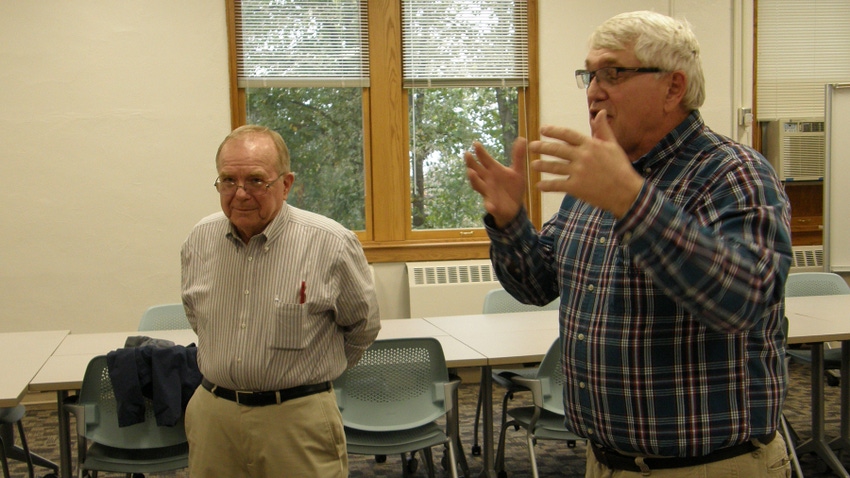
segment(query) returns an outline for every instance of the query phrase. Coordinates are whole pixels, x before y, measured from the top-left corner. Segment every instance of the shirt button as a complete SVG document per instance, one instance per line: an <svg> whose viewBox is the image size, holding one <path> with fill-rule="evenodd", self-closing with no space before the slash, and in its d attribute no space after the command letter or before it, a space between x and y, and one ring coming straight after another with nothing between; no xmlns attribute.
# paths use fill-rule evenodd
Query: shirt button
<svg viewBox="0 0 850 478"><path fill-rule="evenodd" d="M593 435L594 433L594 432L592 428L588 428L587 431L588 435Z"/></svg>
<svg viewBox="0 0 850 478"><path fill-rule="evenodd" d="M585 382L581 382L580 381L579 386L581 389L585 389L586 387L586 386Z"/></svg>
<svg viewBox="0 0 850 478"><path fill-rule="evenodd" d="M242 361L241 357L237 357L236 360L237 363L241 363Z"/></svg>
<svg viewBox="0 0 850 478"><path fill-rule="evenodd" d="M579 333L577 337L578 339L578 340L582 341L585 340L585 334L581 333Z"/></svg>
<svg viewBox="0 0 850 478"><path fill-rule="evenodd" d="M647 167L644 169L644 173L648 175L652 172L651 168Z"/></svg>
<svg viewBox="0 0 850 478"><path fill-rule="evenodd" d="M250 293L250 291L249 290L245 290L244 293L245 295L249 295Z"/></svg>
<svg viewBox="0 0 850 478"><path fill-rule="evenodd" d="M630 241L632 234L631 232L625 232L623 236L623 240L626 242Z"/></svg>
<svg viewBox="0 0 850 478"><path fill-rule="evenodd" d="M241 325L242 330L243 328L244 330L247 326L247 324L243 323Z"/></svg>
<svg viewBox="0 0 850 478"><path fill-rule="evenodd" d="M600 244L604 244L606 242L606 238L605 237L601 237L600 239L599 237L599 242Z"/></svg>
<svg viewBox="0 0 850 478"><path fill-rule="evenodd" d="M252 258L254 257L250 256L246 259L250 262L254 259Z"/></svg>
<svg viewBox="0 0 850 478"><path fill-rule="evenodd" d="M588 291L593 292L595 290L595 286L591 284L591 285L588 286Z"/></svg>

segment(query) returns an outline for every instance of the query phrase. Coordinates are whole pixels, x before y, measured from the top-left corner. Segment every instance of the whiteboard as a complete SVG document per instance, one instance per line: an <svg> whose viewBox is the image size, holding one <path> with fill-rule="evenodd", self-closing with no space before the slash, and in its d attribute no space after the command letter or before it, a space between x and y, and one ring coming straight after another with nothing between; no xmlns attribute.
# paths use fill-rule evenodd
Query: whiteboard
<svg viewBox="0 0 850 478"><path fill-rule="evenodd" d="M824 266L827 271L838 272L850 272L850 83L825 85L825 129L826 153L824 203Z"/></svg>

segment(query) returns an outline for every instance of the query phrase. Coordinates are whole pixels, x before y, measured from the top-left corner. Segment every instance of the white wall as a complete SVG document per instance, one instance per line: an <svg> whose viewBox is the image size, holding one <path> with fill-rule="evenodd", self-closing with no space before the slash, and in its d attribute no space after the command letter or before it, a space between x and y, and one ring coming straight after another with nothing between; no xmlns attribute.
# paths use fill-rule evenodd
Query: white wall
<svg viewBox="0 0 850 478"><path fill-rule="evenodd" d="M2 235L0 245L0 331L63 329L82 332L134 329L143 310L151 304L179 301L179 247L194 222L220 207L213 186L215 149L230 127L228 93L226 29L223 3L200 0L125 2L86 0L78 2L0 2L0 159L5 170L0 194ZM735 67L735 12L752 0L614 0L603 2L540 0L541 58L541 123L561 124L588 130L584 93L574 86L573 71L583 65L587 39L593 26L620 11L649 9L690 19L701 41L708 82L708 100L703 112L709 125L725 135L736 133L732 119L752 68ZM375 264L375 276L384 318L407 317L408 308L405 264ZM560 200L550 195L544 199L544 217L555 213Z"/></svg>

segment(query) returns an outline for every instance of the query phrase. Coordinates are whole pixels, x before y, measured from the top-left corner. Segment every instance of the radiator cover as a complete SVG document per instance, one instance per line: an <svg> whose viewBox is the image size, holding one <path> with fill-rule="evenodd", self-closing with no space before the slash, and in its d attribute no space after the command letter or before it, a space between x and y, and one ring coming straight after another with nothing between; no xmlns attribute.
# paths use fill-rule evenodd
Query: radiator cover
<svg viewBox="0 0 850 478"><path fill-rule="evenodd" d="M416 262L406 263L410 298L410 318L479 314L482 312L484 296L491 290L501 287L496 277L489 260L465 260L463 261Z"/></svg>

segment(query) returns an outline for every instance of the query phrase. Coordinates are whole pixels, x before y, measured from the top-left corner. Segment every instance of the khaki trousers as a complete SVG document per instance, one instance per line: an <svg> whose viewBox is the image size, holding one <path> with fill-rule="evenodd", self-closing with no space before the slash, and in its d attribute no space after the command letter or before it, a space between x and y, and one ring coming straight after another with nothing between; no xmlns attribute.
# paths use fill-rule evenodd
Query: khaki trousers
<svg viewBox="0 0 850 478"><path fill-rule="evenodd" d="M342 420L333 390L295 399L276 405L249 407L218 397L199 386L187 406L185 423L189 446L189 473L192 478L223 477L277 478L284 477L348 477L348 460Z"/></svg>
<svg viewBox="0 0 850 478"><path fill-rule="evenodd" d="M639 472L611 470L598 462L588 444L587 457L586 478L634 478L648 476L655 478L678 478L682 477L693 478L710 478L729 477L752 478L764 477L777 478L790 478L791 474L790 461L787 454L786 443L781 435L777 434L775 438L767 445L763 445L756 451L725 460L697 466L683 468L651 470L648 474Z"/></svg>

